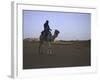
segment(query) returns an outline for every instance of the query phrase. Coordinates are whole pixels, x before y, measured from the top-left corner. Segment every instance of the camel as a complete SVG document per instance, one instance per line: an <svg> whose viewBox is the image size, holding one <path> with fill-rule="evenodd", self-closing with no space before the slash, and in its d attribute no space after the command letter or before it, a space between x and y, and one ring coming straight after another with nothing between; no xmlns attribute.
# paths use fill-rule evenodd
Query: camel
<svg viewBox="0 0 100 80"><path fill-rule="evenodd" d="M56 29L53 36L50 31L49 31L47 36L44 36L45 32L44 34L42 30L39 40L40 38L39 47L39 54L43 54L44 52L43 51L45 50L45 53L48 54L52 54L53 52L52 53L51 42L52 42L57 38L59 33L61 33L57 30ZM43 46L44 45L48 45L46 46L47 50L44 49ZM47 44L45 44L45 43L46 43Z"/></svg>

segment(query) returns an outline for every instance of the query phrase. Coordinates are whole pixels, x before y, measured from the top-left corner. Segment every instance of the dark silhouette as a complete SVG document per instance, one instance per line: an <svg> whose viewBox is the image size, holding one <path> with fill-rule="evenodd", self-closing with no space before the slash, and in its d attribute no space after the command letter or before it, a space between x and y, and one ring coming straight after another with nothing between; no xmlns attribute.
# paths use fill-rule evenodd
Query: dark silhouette
<svg viewBox="0 0 100 80"><path fill-rule="evenodd" d="M47 31L51 30L49 26L49 21L47 19L46 22L44 24L44 31Z"/></svg>
<svg viewBox="0 0 100 80"><path fill-rule="evenodd" d="M44 35L44 37L47 37L51 30L49 26L49 21L47 19L46 22L44 24L44 31L42 31L42 35Z"/></svg>
<svg viewBox="0 0 100 80"><path fill-rule="evenodd" d="M58 30L55 30L54 35L51 34L51 30L49 26L49 21L47 19L46 22L44 24L44 30L41 32L40 39L39 49L39 53L43 53L43 49L42 46L45 41L47 44L48 50L46 52L50 54L52 54L51 43L51 41L55 41L53 40L58 36L59 32Z"/></svg>

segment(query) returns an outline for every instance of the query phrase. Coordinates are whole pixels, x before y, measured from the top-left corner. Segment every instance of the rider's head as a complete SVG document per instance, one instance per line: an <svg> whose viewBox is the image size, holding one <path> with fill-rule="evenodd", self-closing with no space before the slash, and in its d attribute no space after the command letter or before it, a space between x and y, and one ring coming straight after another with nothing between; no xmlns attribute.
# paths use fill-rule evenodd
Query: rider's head
<svg viewBox="0 0 100 80"><path fill-rule="evenodd" d="M46 23L49 23L48 19L47 21L46 19Z"/></svg>

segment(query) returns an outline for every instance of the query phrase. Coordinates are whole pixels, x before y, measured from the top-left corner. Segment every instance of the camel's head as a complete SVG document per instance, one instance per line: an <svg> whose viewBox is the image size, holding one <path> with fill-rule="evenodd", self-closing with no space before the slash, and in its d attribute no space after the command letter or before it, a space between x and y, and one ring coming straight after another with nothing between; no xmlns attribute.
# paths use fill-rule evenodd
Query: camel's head
<svg viewBox="0 0 100 80"><path fill-rule="evenodd" d="M55 33L57 36L60 32L57 30L55 30Z"/></svg>
<svg viewBox="0 0 100 80"><path fill-rule="evenodd" d="M54 36L57 37L60 32L57 30L55 30Z"/></svg>

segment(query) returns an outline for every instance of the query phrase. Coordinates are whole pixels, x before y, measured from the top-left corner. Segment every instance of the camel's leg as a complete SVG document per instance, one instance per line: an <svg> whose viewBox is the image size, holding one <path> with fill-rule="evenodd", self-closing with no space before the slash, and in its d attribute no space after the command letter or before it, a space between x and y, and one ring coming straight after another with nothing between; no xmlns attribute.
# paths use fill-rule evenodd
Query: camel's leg
<svg viewBox="0 0 100 80"><path fill-rule="evenodd" d="M41 43L39 43L39 55L41 52Z"/></svg>
<svg viewBox="0 0 100 80"><path fill-rule="evenodd" d="M48 52L47 50L48 54L50 54L51 56L52 52L51 43L49 41L48 44Z"/></svg>
<svg viewBox="0 0 100 80"><path fill-rule="evenodd" d="M39 54L42 54L43 52L42 48L43 42L40 42L39 45Z"/></svg>

